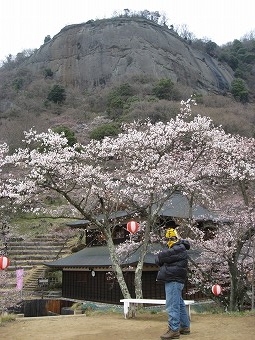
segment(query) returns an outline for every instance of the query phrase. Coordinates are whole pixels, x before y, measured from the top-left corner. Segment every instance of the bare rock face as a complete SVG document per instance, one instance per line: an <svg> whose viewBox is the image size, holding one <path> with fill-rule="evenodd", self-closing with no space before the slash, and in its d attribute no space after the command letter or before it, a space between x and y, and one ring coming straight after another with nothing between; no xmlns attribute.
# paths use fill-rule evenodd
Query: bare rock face
<svg viewBox="0 0 255 340"><path fill-rule="evenodd" d="M71 25L64 28L48 42L40 47L36 53L28 60L28 67L35 72L48 68L52 69L55 80L84 89L107 84L117 79L123 79L127 76L142 74L150 75L157 79L170 78L174 83L178 82L191 87L195 90L201 90L219 92L224 92L228 90L233 77L230 70L208 55L192 48L187 42L176 35L172 30L141 18L117 18L86 22L82 24Z"/></svg>

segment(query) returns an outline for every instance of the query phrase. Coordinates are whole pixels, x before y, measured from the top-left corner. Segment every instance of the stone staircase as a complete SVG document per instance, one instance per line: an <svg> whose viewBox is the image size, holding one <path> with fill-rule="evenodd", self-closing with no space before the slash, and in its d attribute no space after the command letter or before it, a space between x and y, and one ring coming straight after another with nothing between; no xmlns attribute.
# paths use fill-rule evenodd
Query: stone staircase
<svg viewBox="0 0 255 340"><path fill-rule="evenodd" d="M11 262L10 266L8 267L8 271L13 271L14 277L16 269L24 268L23 291L27 291L31 292L38 291L38 278L44 278L48 267L44 265L44 263L53 261L57 259L71 254L70 247L65 238L60 236L44 235L38 235L29 240L13 239L8 242L8 256ZM16 282L12 284L16 286Z"/></svg>

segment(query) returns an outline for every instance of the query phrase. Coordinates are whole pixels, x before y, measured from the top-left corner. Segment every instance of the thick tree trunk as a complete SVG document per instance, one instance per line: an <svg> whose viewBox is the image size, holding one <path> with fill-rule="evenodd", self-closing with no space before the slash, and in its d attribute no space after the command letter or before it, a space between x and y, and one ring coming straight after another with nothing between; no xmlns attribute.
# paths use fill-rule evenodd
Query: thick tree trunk
<svg viewBox="0 0 255 340"><path fill-rule="evenodd" d="M229 311L234 311L238 310L238 304L242 297L239 296L241 289L239 289L240 283L238 276L238 272L237 265L235 262L231 262L230 264L229 262L230 278L230 285L229 304Z"/></svg>
<svg viewBox="0 0 255 340"><path fill-rule="evenodd" d="M236 311L237 309L237 284L234 277L232 275L231 278L230 287L229 304L229 311Z"/></svg>

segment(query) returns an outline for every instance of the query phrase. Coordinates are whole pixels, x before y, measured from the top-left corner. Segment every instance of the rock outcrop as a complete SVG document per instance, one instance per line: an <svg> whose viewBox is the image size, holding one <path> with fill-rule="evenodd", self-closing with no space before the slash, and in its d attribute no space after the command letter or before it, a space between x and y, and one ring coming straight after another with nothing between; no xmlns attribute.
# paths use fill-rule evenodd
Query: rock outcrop
<svg viewBox="0 0 255 340"><path fill-rule="evenodd" d="M230 69L208 55L195 49L186 41L178 36L174 31L142 18L115 18L113 19L105 19L67 26L63 29L48 42L41 46L27 61L27 65L34 73L49 68L53 71L55 80L83 89L107 84L117 79L124 79L128 76L143 74L150 75L156 79L165 78L171 78L173 82L189 86L196 90L227 92L233 77Z"/></svg>

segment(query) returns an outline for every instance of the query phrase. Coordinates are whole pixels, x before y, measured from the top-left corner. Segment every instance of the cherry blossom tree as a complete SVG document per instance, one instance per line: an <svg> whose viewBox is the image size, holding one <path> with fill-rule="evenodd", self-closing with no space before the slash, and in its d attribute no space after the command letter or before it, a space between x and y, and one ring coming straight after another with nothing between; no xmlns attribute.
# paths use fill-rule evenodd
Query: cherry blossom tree
<svg viewBox="0 0 255 340"><path fill-rule="evenodd" d="M197 238L193 239L193 246L201 249L201 255L196 263L193 261L193 274L191 278L195 286L206 293L210 292L213 284L218 283L222 285L223 289L223 294L218 298L225 308L231 311L244 308L252 299L254 306L254 256L255 214L255 199L254 195L255 183L255 140L236 136L236 142L232 144L232 150L228 148L227 151L228 162L225 163L225 178L218 193L219 197L217 201L218 206L221 210L219 227L215 232L212 239L204 240L204 233L193 227L193 232L196 232ZM252 297L248 297L248 292L252 292Z"/></svg>
<svg viewBox="0 0 255 340"><path fill-rule="evenodd" d="M240 310L249 305L251 298L246 294L253 289L250 285L254 284L254 276L252 284L249 275L253 276L254 264L254 256L253 247L254 249L255 219L254 210L243 206L243 208L238 204L236 205L231 205L231 208L228 212L228 221L224 223L220 223L218 228L214 232L213 238L205 240L204 233L197 229L193 225L193 231L196 235L196 238L192 240L192 246L202 251L199 257L196 261L191 259L192 264L191 268L192 272L191 279L197 290L199 290L210 296L224 306L228 311ZM212 285L216 283L221 284L223 291L219 297L213 297L211 291Z"/></svg>
<svg viewBox="0 0 255 340"><path fill-rule="evenodd" d="M10 308L16 306L20 301L21 300L20 291L17 291L15 285L15 276L12 276L16 273L11 272L6 269L7 270L0 270L0 295L1 293L0 300L0 316ZM9 288L11 284L14 284L13 288Z"/></svg>
<svg viewBox="0 0 255 340"><path fill-rule="evenodd" d="M34 214L39 210L46 212L42 203L42 198L53 192L65 199L65 216L72 217L89 219L91 223L95 224L102 233L107 242L111 256L113 267L119 281L123 296L128 297L129 293L125 282L121 268L114 250L114 246L112 238L112 224L110 218L111 213L119 209L119 202L114 202L110 184L111 178L109 171L101 166L97 164L96 160L92 159L88 148L79 145L69 146L68 141L65 137L50 130L46 133L38 134L32 130L25 133L25 138L26 148L17 150L17 152L7 158L9 168L13 163L13 172L9 171L9 178L4 187L5 193L11 200L15 200L16 204L21 206L25 209L31 210L35 207ZM104 217L102 220L98 220L98 213L102 213ZM17 175L16 167L21 172L21 176Z"/></svg>
<svg viewBox="0 0 255 340"><path fill-rule="evenodd" d="M126 126L125 132L115 140L115 148L113 153L111 141L106 138L96 149L95 157L99 158L106 154L118 160L120 165L115 167L115 185L118 181L119 189L118 199L125 199L125 204L136 208L142 215L146 222L143 229L144 233L139 242L135 244L134 240L127 241L124 246L125 253L128 247L132 252L139 245L141 249L141 256L136 268L135 284L137 297L142 294L140 285L144 257L152 237L159 236L157 218L163 205L175 191L179 190L189 198L192 207L196 202L204 203L213 208L217 208L218 195L224 192L224 187L235 181L239 186L244 187L243 183L246 178L254 179L254 139L247 139L225 133L223 129L214 126L209 118L198 116L191 118L190 113L190 102L184 103L184 107L180 115L175 119L166 124L160 122L155 124L147 123L136 123ZM212 244L217 245L217 238Z"/></svg>
<svg viewBox="0 0 255 340"><path fill-rule="evenodd" d="M3 169L5 165L5 158L8 151L8 146L4 143L5 144L0 144L0 200L1 204L0 217L1 221L0 226L0 256L8 256L8 238L10 234L10 228L6 220L7 205L6 199L8 195L6 195L5 184L5 179L6 175ZM15 278L12 272L8 271L8 269L2 270L0 268L0 314L6 311L8 307L15 305L19 299L18 293L15 289L9 289L10 285L15 282Z"/></svg>
<svg viewBox="0 0 255 340"><path fill-rule="evenodd" d="M10 271L8 266L6 269L0 269L0 315L7 311L9 308L14 307L20 302L21 298L21 293L16 288L16 271ZM12 232L11 228L6 221L5 222L3 216L0 223L0 256L4 256L9 257L8 250L8 242L11 236L12 236Z"/></svg>
<svg viewBox="0 0 255 340"><path fill-rule="evenodd" d="M30 208L36 204L38 209L43 196L53 191L66 200L65 212L70 216L88 219L102 232L108 246L114 270L124 297L130 297L122 272L121 262L112 239L113 213L124 208L130 213L136 214L143 222L140 237L137 241L131 240L130 244L125 243L125 247L133 250L139 247L141 256L135 269L135 285L137 298L142 296L141 276L145 255L151 242L159 237L158 218L163 207L176 190L180 191L189 198L191 209L196 202L205 203L210 207L216 207L216 199L223 188L233 182L243 183L242 189L245 193L244 183L246 179L254 180L254 140L226 134L222 128L214 126L209 117L193 116L191 110L192 99L182 103L180 115L166 123L136 122L123 126L123 132L114 138L107 137L100 141L92 141L87 145L77 145L69 146L66 138L51 131L39 134L32 130L25 133L26 147L18 150L4 161L23 172L20 178L17 171L9 171L9 178L4 187L5 194L17 203ZM104 217L98 220L99 213Z"/></svg>

